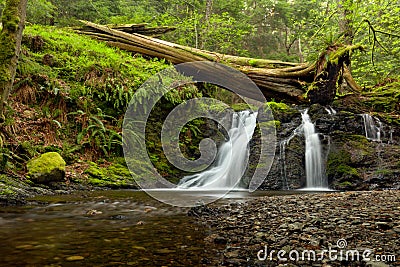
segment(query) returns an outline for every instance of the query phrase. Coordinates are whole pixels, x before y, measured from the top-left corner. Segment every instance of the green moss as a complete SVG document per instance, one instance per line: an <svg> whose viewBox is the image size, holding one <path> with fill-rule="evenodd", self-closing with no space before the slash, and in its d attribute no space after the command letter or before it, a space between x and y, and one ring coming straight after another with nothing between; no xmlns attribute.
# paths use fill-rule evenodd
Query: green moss
<svg viewBox="0 0 400 267"><path fill-rule="evenodd" d="M280 102L280 103L272 101L271 102L267 102L264 106L264 112L266 112L270 109L271 110L276 121L280 121L276 123L278 127L280 126L280 122L290 122L295 116L299 115L299 111L284 103Z"/></svg>
<svg viewBox="0 0 400 267"><path fill-rule="evenodd" d="M340 165L336 167L336 172L339 174L343 174L347 176L354 176L358 177L359 175L358 170L345 164L340 164Z"/></svg>
<svg viewBox="0 0 400 267"><path fill-rule="evenodd" d="M257 107L254 106L246 103L236 103L238 104L234 104L230 107L236 112L246 110L257 110Z"/></svg>
<svg viewBox="0 0 400 267"><path fill-rule="evenodd" d="M217 103L213 105L207 105L204 103L200 103L199 106L204 110L208 110L216 112L222 112L226 110L227 106L224 104L219 104Z"/></svg>
<svg viewBox="0 0 400 267"><path fill-rule="evenodd" d="M267 102L266 106L267 104L271 110L275 112L276 111L282 112L283 111L289 111L293 110L286 104L281 102L280 103L271 101L272 102Z"/></svg>
<svg viewBox="0 0 400 267"><path fill-rule="evenodd" d="M16 195L16 192L13 190L7 187L0 187L0 196L11 196Z"/></svg>
<svg viewBox="0 0 400 267"><path fill-rule="evenodd" d="M348 181L343 181L345 182L341 182L339 185L339 187L344 188L349 187L353 185L352 183Z"/></svg>
<svg viewBox="0 0 400 267"><path fill-rule="evenodd" d="M24 49L30 53L22 56L18 70L27 77L46 73L45 79L36 86L43 91L47 90L52 92L59 90L74 102L78 102L77 106L86 112L90 107L100 108L105 113L114 117L118 117L124 113L129 102L136 91L149 77L170 66L164 60L154 59L149 60L137 55L133 58L131 53L107 46L104 42L98 42L88 37L77 34L70 29L34 25L26 27L24 34L29 37L24 39ZM33 38L40 38L45 43L40 49L36 49L29 40ZM50 66L43 65L43 58L47 55L52 55L54 63ZM194 91L193 86L186 86L184 90L179 90L179 94L186 95L189 89Z"/></svg>
<svg viewBox="0 0 400 267"><path fill-rule="evenodd" d="M316 86L316 82L312 82L307 88L306 93L302 96L306 99L308 99L308 94L313 91L316 90L318 90L319 89L317 85Z"/></svg>
<svg viewBox="0 0 400 267"><path fill-rule="evenodd" d="M118 163L114 163L107 167L99 167L95 162L90 162L90 167L85 170L85 173L88 174L88 178L87 183L96 186L116 188L136 187L132 177L128 168L123 165Z"/></svg>
<svg viewBox="0 0 400 267"><path fill-rule="evenodd" d="M255 67L257 66L257 60L253 59L250 59L248 62L249 65Z"/></svg>
<svg viewBox="0 0 400 267"><path fill-rule="evenodd" d="M56 152L50 152L42 154L40 157L31 160L27 163L28 175L36 174L38 173L49 174L55 169L57 169L61 171L65 171L65 166L66 164L62 157Z"/></svg>
<svg viewBox="0 0 400 267"><path fill-rule="evenodd" d="M362 47L361 45L346 45L348 46L343 46L339 47L336 51L330 53L329 56L329 61L331 64L335 64L337 65L340 58L344 56L347 53L351 53L351 51L359 49L363 48Z"/></svg>
<svg viewBox="0 0 400 267"><path fill-rule="evenodd" d="M348 178L357 178L360 176L357 170L349 165L351 164L351 154L346 151L342 150L335 153L333 153L329 154L327 164L327 168L326 172L328 176L328 177L335 178L347 177Z"/></svg>
<svg viewBox="0 0 400 267"><path fill-rule="evenodd" d="M381 170L377 170L376 169L375 174L380 175L386 176L391 175L394 173L393 170L385 169L379 169Z"/></svg>
<svg viewBox="0 0 400 267"><path fill-rule="evenodd" d="M380 86L375 87L370 89L369 91L363 92L363 96L365 96L363 103L369 110L377 112L386 112L384 113L398 112L400 111L400 107L398 104L400 101L400 82L392 82L387 84Z"/></svg>
<svg viewBox="0 0 400 267"><path fill-rule="evenodd" d="M277 120L271 120L273 121L261 122L259 124L260 128L272 128L270 127L280 128L281 126L281 122Z"/></svg>
<svg viewBox="0 0 400 267"><path fill-rule="evenodd" d="M11 60L15 54L16 40L15 34L18 29L18 25L20 20L18 14L18 9L19 1L15 0L8 0L6 7L3 11L2 18L3 28L0 34L0 47L2 48L0 51L0 82L6 82L10 80L11 76L10 68L8 66Z"/></svg>

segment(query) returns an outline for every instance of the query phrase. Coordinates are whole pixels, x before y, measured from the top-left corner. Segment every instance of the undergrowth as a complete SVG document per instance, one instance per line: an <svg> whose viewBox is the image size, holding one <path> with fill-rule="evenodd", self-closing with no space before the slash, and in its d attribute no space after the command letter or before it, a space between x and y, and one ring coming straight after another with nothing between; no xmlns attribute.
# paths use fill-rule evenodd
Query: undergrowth
<svg viewBox="0 0 400 267"><path fill-rule="evenodd" d="M15 168L17 162L18 173L24 173L24 162L48 150L59 152L69 164L81 161L95 161L122 156L122 123L126 108L132 97L147 79L171 65L163 60L146 58L108 46L103 42L99 42L75 33L70 29L34 25L27 27L24 33L22 51L18 67L14 90L10 100L8 119L14 123L9 123L1 130L0 143L2 154L0 161L1 172ZM166 111L192 97L201 95L194 85L178 87L164 97L160 112ZM149 92L144 91L140 95L144 100L149 97ZM150 157L157 158L156 151ZM165 165L160 161L160 167ZM26 147L30 147L29 154Z"/></svg>

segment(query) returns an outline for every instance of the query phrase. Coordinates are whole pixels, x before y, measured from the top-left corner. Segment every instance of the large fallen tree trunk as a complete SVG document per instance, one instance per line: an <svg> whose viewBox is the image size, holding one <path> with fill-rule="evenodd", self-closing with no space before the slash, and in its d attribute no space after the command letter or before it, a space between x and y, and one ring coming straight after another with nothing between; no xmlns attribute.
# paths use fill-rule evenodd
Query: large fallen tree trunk
<svg viewBox="0 0 400 267"><path fill-rule="evenodd" d="M106 25L106 27L128 33L135 33L144 35L152 37L158 37L168 32L173 31L177 28L173 27L148 27L148 24L144 23L140 24L133 24L111 25ZM91 34L95 35L99 33L96 29L90 26L86 25L82 27L76 28L75 30L81 33L91 35Z"/></svg>
<svg viewBox="0 0 400 267"><path fill-rule="evenodd" d="M175 64L199 61L209 61L223 63L241 71L257 84L267 98L273 98L279 100L285 100L289 102L304 103L308 102L326 104L332 102L336 94L336 89L341 79L345 64L348 64L349 58L349 51L360 48L357 46L342 46L338 45L329 47L321 56L319 61L315 63L296 63L273 60L248 58L222 54L188 47L135 33L128 33L114 28L85 21L82 21L90 31L85 33L100 40L105 41L110 45L117 47L121 49L134 52L153 57L163 58ZM350 74L347 71L345 77L352 79Z"/></svg>

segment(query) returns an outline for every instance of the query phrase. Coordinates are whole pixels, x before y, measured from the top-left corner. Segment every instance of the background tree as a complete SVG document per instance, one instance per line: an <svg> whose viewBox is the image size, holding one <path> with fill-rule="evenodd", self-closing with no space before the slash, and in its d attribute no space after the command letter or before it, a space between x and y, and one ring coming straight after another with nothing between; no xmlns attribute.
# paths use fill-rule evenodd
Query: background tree
<svg viewBox="0 0 400 267"><path fill-rule="evenodd" d="M9 95L12 89L17 67L18 59L20 53L22 36L24 27L26 14L27 0L6 0L4 9L2 13L2 29L0 35L0 117L1 121L4 121L4 108Z"/></svg>

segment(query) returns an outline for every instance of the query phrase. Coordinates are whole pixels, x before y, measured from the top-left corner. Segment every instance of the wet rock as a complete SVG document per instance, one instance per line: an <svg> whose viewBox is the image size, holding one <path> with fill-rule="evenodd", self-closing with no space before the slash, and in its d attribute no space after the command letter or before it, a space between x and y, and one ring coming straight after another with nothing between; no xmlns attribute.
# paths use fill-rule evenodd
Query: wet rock
<svg viewBox="0 0 400 267"><path fill-rule="evenodd" d="M322 105L312 105L309 109L310 116L315 125L317 131L320 135L322 146L322 152L330 187L336 190L362 190L400 188L400 183L398 179L400 175L397 158L400 153L399 134L394 132L392 128L382 122L381 142L375 142L368 140L365 136L364 122L361 115L343 110L335 114L329 114ZM281 108L279 106L273 107L274 119L280 121L280 126L276 128L275 154L272 165L261 188L269 190L296 189L305 187L305 177L304 138L301 132L301 120L299 111L292 113L284 113L291 108ZM249 166L253 171L260 166L257 155L260 145L259 136L255 135L250 143L251 151ZM259 112L259 121L267 120L269 116L263 117L262 108ZM282 153L283 141L291 139L284 147L284 153ZM250 178L248 172L245 176L247 183ZM290 120L286 120L286 114L290 114ZM387 132L392 132L392 138Z"/></svg>
<svg viewBox="0 0 400 267"><path fill-rule="evenodd" d="M93 210L88 210L86 213L86 215L93 216L97 215L102 214L102 212L97 210L91 209Z"/></svg>
<svg viewBox="0 0 400 267"><path fill-rule="evenodd" d="M296 222L292 224L289 224L288 226L288 230L292 232L297 232L295 231L299 232L302 231L304 225L302 223Z"/></svg>
<svg viewBox="0 0 400 267"><path fill-rule="evenodd" d="M392 228L392 226L387 222L376 222L375 225L379 228L383 230L388 230Z"/></svg>
<svg viewBox="0 0 400 267"><path fill-rule="evenodd" d="M115 220L124 220L129 218L127 216L118 214L119 215L114 215L110 216L110 219Z"/></svg>

